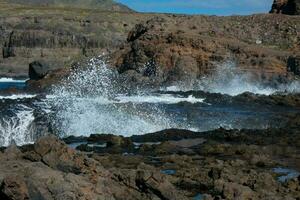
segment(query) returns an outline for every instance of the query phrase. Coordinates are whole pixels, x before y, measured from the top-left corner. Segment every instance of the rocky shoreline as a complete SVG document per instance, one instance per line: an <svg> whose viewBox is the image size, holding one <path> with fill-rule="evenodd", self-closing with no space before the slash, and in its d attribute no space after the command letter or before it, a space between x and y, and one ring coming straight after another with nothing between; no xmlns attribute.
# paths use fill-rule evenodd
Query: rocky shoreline
<svg viewBox="0 0 300 200"><path fill-rule="evenodd" d="M249 79L273 88L299 81L300 71L300 21L298 0L275 1L269 14L223 17L162 14L144 14L134 12L128 8L109 0L101 1L86 1L83 7L76 4L69 8L69 1L64 1L65 5L44 5L43 1L0 0L0 47L2 51L0 58L0 76L14 77L29 76L26 89L9 88L0 91L0 95L34 94L31 98L17 99L0 99L0 112L11 118L15 115L14 106L19 105L29 109L34 143L21 146L14 144L0 148L0 199L17 200L66 200L95 200L125 200L129 199L144 200L210 200L233 199L237 200L274 199L300 200L300 98L298 84L293 85L296 92L284 88L268 95L255 94L248 92L232 95L210 91L207 84L203 86L205 90L163 91L159 88L181 83L193 86L194 82L213 74L218 70L226 75L225 70L217 68L228 61L238 69L238 76L244 72L252 74ZM192 97L202 99L204 104L230 108L249 108L250 113L265 109L274 119L263 129L229 129L221 128L204 132L176 129L169 129L143 135L136 135L126 137L109 134L93 133L89 136L60 138L55 134L56 130L49 122L51 114L51 109L40 110L39 104L44 103L47 93L52 86L61 84L71 73L87 66L88 59L100 56L121 78L118 84L128 87L140 87L157 94L178 95L182 98ZM192 103L183 101L177 104L187 109ZM228 116L220 112L221 118ZM195 112L192 117L200 114ZM18 123L19 117L14 120Z"/></svg>
<svg viewBox="0 0 300 200"><path fill-rule="evenodd" d="M0 168L1 185L0 196L7 199L164 199L282 199L300 199L300 159L299 155L300 147L299 116L295 116L287 127L279 129L257 130L231 130L219 129L214 131L199 133L182 130L166 130L161 132L128 138L112 135L92 135L88 137L71 137L63 139L65 142L51 135L40 138L34 145L27 145L20 147L12 145L2 150Z"/></svg>

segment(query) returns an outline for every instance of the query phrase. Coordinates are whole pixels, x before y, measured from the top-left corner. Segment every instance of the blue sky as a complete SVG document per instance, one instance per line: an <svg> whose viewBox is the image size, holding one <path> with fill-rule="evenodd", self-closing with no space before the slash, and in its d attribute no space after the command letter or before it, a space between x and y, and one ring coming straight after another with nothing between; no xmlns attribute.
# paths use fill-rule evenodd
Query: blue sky
<svg viewBox="0 0 300 200"><path fill-rule="evenodd" d="M156 12L171 13L194 14L222 15L244 15L256 13L265 13L269 11L271 7L273 0L116 0L116 1L124 4L137 11L142 12Z"/></svg>

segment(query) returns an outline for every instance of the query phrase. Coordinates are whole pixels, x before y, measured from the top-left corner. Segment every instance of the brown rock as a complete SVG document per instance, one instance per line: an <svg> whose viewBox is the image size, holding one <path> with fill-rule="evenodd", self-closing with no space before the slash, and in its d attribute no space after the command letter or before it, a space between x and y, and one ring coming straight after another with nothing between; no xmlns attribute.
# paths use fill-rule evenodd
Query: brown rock
<svg viewBox="0 0 300 200"><path fill-rule="evenodd" d="M29 200L28 188L25 182L21 177L12 175L13 176L9 176L5 177L1 185L0 194L0 199L15 200Z"/></svg>

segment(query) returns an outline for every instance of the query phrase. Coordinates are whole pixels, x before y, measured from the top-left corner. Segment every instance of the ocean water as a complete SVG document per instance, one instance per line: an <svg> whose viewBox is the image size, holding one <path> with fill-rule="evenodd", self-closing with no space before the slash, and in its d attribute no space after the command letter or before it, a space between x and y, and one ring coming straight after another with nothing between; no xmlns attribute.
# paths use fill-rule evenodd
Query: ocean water
<svg viewBox="0 0 300 200"><path fill-rule="evenodd" d="M9 78L0 78L0 90L12 88L22 89L25 88L26 84L26 80L16 80Z"/></svg>
<svg viewBox="0 0 300 200"><path fill-rule="evenodd" d="M13 141L20 145L34 142L39 137L48 133L48 129L59 137L88 135L96 133L104 133L128 136L149 133L171 128L186 129L196 131L206 131L221 127L229 129L235 128L239 129L250 128L262 129L281 125L285 121L285 114L297 112L297 110L271 106L258 106L245 103L236 105L231 103L213 100L209 96L209 92L217 92L233 96L247 91L267 95L277 92L299 92L294 89L298 82L291 83L275 88L264 87L258 83L251 83L248 74L238 76L235 68L231 65L221 67L223 73L217 72L213 78L206 78L187 86L182 83L152 90L128 87L120 78L117 72L112 70L100 59L91 59L88 65L82 70L75 71L60 85L53 87L52 91L44 97L28 94L5 96L0 96L0 146L7 146ZM2 88L9 82L13 87L25 83L11 80L2 81Z"/></svg>

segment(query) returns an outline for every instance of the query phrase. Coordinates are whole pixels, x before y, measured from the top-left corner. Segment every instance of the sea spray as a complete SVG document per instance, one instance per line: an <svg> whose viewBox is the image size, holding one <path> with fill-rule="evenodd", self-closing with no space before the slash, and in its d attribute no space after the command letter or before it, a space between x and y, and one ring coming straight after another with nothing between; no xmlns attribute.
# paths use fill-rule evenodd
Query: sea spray
<svg viewBox="0 0 300 200"><path fill-rule="evenodd" d="M167 115L159 104L143 104L126 99L130 93L135 93L139 98L143 100L142 91L128 91L125 85L121 84L117 72L113 70L100 59L91 59L87 66L80 70L75 70L64 83L53 88L53 97L48 100L53 104L56 114L54 119L56 128L61 136L74 135L85 135L93 133L108 133L126 135L140 134L157 131L168 128L176 127L176 124L172 122L173 116Z"/></svg>
<svg viewBox="0 0 300 200"><path fill-rule="evenodd" d="M32 125L32 123L34 120L33 110L30 108L22 104L17 106L14 109L13 114L9 116L4 117L4 114L3 116L0 120L0 145L3 146L7 146L14 142L18 145L22 145L34 142L35 137L34 135L36 134Z"/></svg>
<svg viewBox="0 0 300 200"><path fill-rule="evenodd" d="M234 61L226 61L228 62L218 64L212 74L201 77L197 80L193 80L192 84L187 84L184 82L179 82L173 85L166 87L162 88L162 90L173 91L191 91L189 90L198 91L203 91L213 93L217 93L226 94L234 96L247 92L264 95L270 95L276 93L300 93L300 80L295 80L284 83L275 83L274 81L272 85L260 81L250 72L245 70L241 70Z"/></svg>

